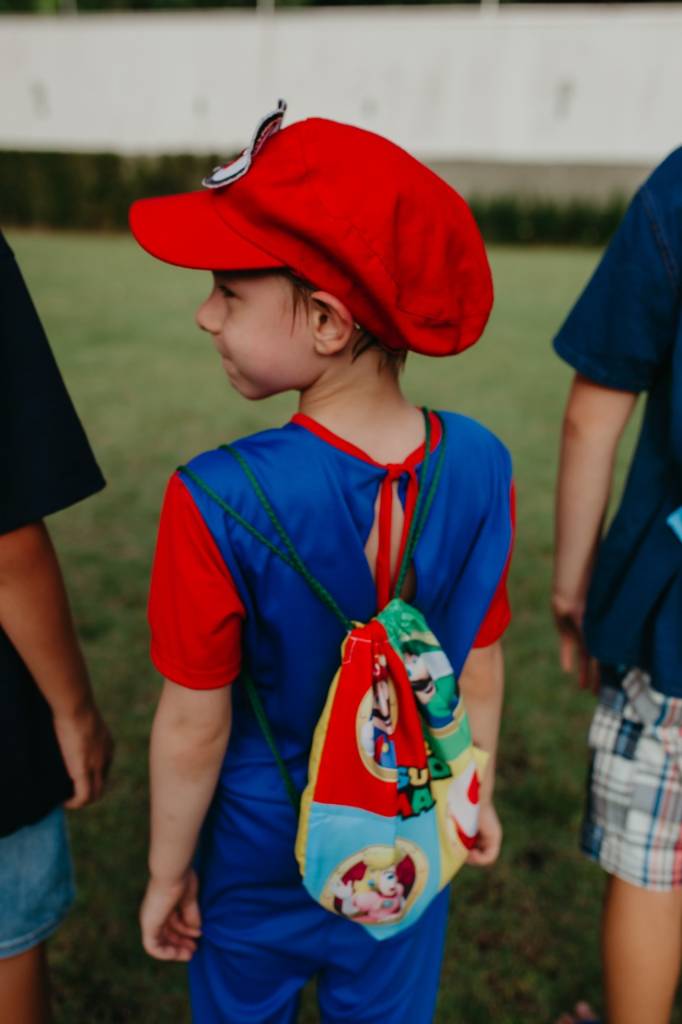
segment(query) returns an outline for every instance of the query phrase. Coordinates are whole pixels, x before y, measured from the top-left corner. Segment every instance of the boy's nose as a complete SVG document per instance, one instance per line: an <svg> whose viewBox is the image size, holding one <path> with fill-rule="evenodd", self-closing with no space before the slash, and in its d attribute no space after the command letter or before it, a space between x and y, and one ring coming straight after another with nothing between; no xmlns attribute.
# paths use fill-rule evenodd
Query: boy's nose
<svg viewBox="0 0 682 1024"><path fill-rule="evenodd" d="M214 290L198 308L195 315L195 319L198 327L202 330L212 334L217 333L221 326L218 314L218 303L215 302L216 294Z"/></svg>

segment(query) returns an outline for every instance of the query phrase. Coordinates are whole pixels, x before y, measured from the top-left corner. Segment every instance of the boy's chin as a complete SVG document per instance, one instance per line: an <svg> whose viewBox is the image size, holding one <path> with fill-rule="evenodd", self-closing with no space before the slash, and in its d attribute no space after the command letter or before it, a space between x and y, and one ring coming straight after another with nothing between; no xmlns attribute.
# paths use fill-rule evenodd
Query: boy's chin
<svg viewBox="0 0 682 1024"><path fill-rule="evenodd" d="M235 391L247 400L258 401L269 397L279 392L275 389L262 387L251 382L237 379L228 374L228 378L231 386Z"/></svg>

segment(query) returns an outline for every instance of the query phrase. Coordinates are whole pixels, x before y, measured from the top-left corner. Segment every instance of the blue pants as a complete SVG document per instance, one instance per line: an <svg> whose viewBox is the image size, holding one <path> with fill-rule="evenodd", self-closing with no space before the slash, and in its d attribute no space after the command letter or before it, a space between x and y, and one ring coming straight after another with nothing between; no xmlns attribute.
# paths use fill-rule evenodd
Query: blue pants
<svg viewBox="0 0 682 1024"><path fill-rule="evenodd" d="M217 799L205 828L198 866L200 876L203 935L189 968L193 1024L293 1024L296 1018L301 990L310 977L316 976L322 1024L429 1024L433 1021L446 928L448 889L440 894L417 923L396 937L380 942L369 936L361 926L335 916L313 901L302 886L293 854L295 819L290 805L232 797Z"/></svg>

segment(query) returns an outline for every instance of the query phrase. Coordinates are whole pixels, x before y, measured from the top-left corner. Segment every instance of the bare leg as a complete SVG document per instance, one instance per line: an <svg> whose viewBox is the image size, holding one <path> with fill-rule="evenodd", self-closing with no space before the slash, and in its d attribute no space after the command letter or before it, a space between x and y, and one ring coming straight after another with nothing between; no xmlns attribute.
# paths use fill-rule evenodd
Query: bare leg
<svg viewBox="0 0 682 1024"><path fill-rule="evenodd" d="M52 1018L50 1007L49 988L45 942L18 956L0 960L0 1024L51 1024Z"/></svg>
<svg viewBox="0 0 682 1024"><path fill-rule="evenodd" d="M656 892L637 887L613 876L608 877L602 921L602 951L608 1024L668 1024L679 976L682 951L682 890Z"/></svg>

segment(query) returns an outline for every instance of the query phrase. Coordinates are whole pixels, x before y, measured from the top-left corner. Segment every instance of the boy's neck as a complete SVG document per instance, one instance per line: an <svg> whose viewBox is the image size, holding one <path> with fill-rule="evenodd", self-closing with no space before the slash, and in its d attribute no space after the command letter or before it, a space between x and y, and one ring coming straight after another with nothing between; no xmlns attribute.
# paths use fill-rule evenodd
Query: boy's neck
<svg viewBox="0 0 682 1024"><path fill-rule="evenodd" d="M359 366L362 359L352 366L350 373L335 374L320 378L311 387L300 393L299 410L345 440L359 448L380 463L400 462L424 441L424 427L422 414L402 393L399 380L389 367L379 367L373 359L373 365Z"/></svg>

